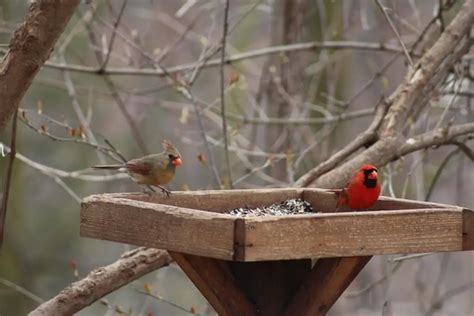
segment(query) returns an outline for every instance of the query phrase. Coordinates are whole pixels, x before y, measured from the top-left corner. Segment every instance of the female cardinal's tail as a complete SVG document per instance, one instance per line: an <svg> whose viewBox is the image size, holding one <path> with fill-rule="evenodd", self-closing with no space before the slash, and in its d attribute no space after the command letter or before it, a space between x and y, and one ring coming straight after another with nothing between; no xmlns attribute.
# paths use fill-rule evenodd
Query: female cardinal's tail
<svg viewBox="0 0 474 316"><path fill-rule="evenodd" d="M124 168L124 165L120 165L116 164L118 165L98 165L90 167L93 169L108 170L119 170L120 172L120 169Z"/></svg>

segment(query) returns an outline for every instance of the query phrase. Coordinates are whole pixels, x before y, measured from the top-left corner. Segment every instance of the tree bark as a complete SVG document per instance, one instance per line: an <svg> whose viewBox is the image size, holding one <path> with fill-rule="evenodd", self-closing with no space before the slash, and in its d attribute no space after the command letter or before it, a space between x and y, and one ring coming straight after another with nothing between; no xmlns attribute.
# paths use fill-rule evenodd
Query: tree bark
<svg viewBox="0 0 474 316"><path fill-rule="evenodd" d="M39 0L32 1L24 21L21 25L14 33L10 42L8 51L0 63L0 131L4 129L5 124L17 109L20 101L31 84L33 79L41 67L48 58L56 42L64 30L80 0Z"/></svg>

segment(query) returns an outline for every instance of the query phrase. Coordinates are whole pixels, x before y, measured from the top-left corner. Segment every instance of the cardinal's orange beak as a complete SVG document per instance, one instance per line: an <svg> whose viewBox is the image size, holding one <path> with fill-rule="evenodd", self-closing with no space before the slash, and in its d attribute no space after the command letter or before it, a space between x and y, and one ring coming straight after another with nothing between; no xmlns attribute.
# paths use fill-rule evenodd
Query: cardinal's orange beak
<svg viewBox="0 0 474 316"><path fill-rule="evenodd" d="M375 171L372 171L368 176L367 175L368 179L375 180L377 179L377 171L373 170Z"/></svg>
<svg viewBox="0 0 474 316"><path fill-rule="evenodd" d="M177 159L173 159L171 163L175 166L178 166L182 165L182 162L181 158L175 158Z"/></svg>

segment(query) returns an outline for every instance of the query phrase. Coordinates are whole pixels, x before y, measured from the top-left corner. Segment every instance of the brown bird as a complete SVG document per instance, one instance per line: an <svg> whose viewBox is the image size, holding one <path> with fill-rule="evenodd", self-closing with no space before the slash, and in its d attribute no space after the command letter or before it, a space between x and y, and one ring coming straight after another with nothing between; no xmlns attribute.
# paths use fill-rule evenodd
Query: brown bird
<svg viewBox="0 0 474 316"><path fill-rule="evenodd" d="M181 165L182 163L181 155L174 145L169 141L165 140L162 144L164 149L162 153L148 155L146 156L130 160L123 164L109 165L97 165L92 167L93 169L110 170L114 170L128 173L131 178L137 183L146 185L153 191L154 191L151 186L155 186L161 189L168 197L171 192L162 186L170 182L174 177L176 167Z"/></svg>

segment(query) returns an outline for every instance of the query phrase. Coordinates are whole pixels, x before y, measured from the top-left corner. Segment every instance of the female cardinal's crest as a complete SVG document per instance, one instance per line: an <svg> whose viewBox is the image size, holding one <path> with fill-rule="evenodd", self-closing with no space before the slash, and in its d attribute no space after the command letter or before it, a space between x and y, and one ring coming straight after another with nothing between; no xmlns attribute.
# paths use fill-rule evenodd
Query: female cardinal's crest
<svg viewBox="0 0 474 316"><path fill-rule="evenodd" d="M167 153L172 154L177 157L180 157L180 154L176 147L168 140L164 140L162 143L164 149Z"/></svg>

